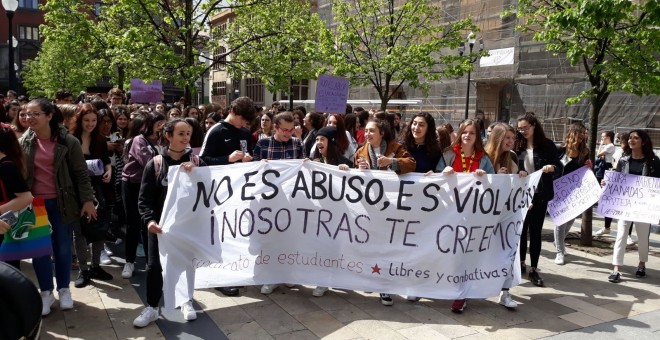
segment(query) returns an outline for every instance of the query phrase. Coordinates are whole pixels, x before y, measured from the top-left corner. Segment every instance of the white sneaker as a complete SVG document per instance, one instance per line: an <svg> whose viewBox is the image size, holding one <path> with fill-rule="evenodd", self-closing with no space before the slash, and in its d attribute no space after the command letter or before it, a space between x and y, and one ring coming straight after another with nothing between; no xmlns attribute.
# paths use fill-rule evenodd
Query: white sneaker
<svg viewBox="0 0 660 340"><path fill-rule="evenodd" d="M100 263L104 265L108 265L112 263L112 262L108 254L105 250L102 250L100 254Z"/></svg>
<svg viewBox="0 0 660 340"><path fill-rule="evenodd" d="M150 306L146 306L148 307L144 308L140 315L133 321L133 325L136 327L141 328L145 327L159 318L158 310Z"/></svg>
<svg viewBox="0 0 660 340"><path fill-rule="evenodd" d="M515 308L517 307L517 303L513 300L509 291L501 291L501 294L500 294L498 303L506 307L507 308Z"/></svg>
<svg viewBox="0 0 660 340"><path fill-rule="evenodd" d="M127 262L124 266L121 274L122 278L128 279L132 277L135 267L135 265L136 264Z"/></svg>
<svg viewBox="0 0 660 340"><path fill-rule="evenodd" d="M266 284L261 287L261 293L265 295L268 295L272 293L279 285L277 284Z"/></svg>
<svg viewBox="0 0 660 340"><path fill-rule="evenodd" d="M42 300L42 316L46 316L46 315L50 314L52 305L55 301L55 299L51 291L43 291L40 293Z"/></svg>
<svg viewBox="0 0 660 340"><path fill-rule="evenodd" d="M565 264L564 253L557 253L555 258L554 263L558 265L563 265Z"/></svg>
<svg viewBox="0 0 660 340"><path fill-rule="evenodd" d="M181 311L183 315L183 318L188 321L194 320L198 317L197 316L196 312L192 304L192 300L190 300L186 302L181 306Z"/></svg>
<svg viewBox="0 0 660 340"><path fill-rule="evenodd" d="M381 303L385 306L391 306L394 304L393 300L390 295L391 294L380 293L380 297Z"/></svg>
<svg viewBox="0 0 660 340"><path fill-rule="evenodd" d="M104 249L108 256L113 256L114 254L114 252L108 247L106 243L104 243Z"/></svg>
<svg viewBox="0 0 660 340"><path fill-rule="evenodd" d="M69 310L73 308L73 302L70 290L69 288L63 288L58 291L59 293L60 309L63 310Z"/></svg>
<svg viewBox="0 0 660 340"><path fill-rule="evenodd" d="M609 229L604 228L600 230L593 235L595 236L600 236L610 234L610 229Z"/></svg>
<svg viewBox="0 0 660 340"><path fill-rule="evenodd" d="M327 292L329 288L328 287L318 286L313 290L312 295L315 297L321 297Z"/></svg>
<svg viewBox="0 0 660 340"><path fill-rule="evenodd" d="M627 236L627 240L626 242L627 246L631 246L636 244L636 241L632 238L633 237L629 235Z"/></svg>

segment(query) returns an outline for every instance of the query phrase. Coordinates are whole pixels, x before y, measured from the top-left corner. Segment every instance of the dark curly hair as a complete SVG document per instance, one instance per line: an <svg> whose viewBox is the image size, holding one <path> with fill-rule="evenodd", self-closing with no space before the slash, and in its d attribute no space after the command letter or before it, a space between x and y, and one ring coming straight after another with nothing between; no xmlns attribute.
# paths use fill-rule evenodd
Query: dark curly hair
<svg viewBox="0 0 660 340"><path fill-rule="evenodd" d="M427 126L427 130L424 139L424 146L426 149L427 156L431 159L439 159L440 155L442 151L436 134L436 127L434 118L427 112L418 112L412 119L403 132L403 143L408 150L414 150L416 143L411 130L414 120L419 117L424 119Z"/></svg>
<svg viewBox="0 0 660 340"><path fill-rule="evenodd" d="M641 129L633 129L628 134L628 140L632 135L634 133L640 137L642 145L641 150L644 156L644 162L649 166L655 155L650 137L646 131ZM624 155L632 155L632 150L628 144L623 146L623 151Z"/></svg>

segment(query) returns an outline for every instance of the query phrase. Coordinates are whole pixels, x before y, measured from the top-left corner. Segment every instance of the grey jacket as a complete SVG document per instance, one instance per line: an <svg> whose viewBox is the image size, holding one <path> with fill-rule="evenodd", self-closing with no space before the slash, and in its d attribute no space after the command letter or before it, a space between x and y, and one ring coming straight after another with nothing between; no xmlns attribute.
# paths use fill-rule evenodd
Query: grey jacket
<svg viewBox="0 0 660 340"><path fill-rule="evenodd" d="M54 158L55 180L57 192L57 201L58 207L62 215L64 224L68 224L79 223L82 203L94 200L94 193L80 143L76 138L68 134L65 128L61 128L56 138ZM32 129L28 129L19 140L19 142L24 152L26 159L28 173L26 181L30 190L34 182L34 161L36 149L36 135Z"/></svg>

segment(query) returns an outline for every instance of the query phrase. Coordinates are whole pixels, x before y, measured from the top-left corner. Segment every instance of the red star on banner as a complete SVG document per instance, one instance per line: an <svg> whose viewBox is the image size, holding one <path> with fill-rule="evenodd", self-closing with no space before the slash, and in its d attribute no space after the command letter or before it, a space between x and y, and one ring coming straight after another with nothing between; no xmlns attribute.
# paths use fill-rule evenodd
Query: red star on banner
<svg viewBox="0 0 660 340"><path fill-rule="evenodd" d="M376 264L375 266L371 267L372 269L372 274L374 273L378 273L380 275L381 273L380 272L381 268Z"/></svg>

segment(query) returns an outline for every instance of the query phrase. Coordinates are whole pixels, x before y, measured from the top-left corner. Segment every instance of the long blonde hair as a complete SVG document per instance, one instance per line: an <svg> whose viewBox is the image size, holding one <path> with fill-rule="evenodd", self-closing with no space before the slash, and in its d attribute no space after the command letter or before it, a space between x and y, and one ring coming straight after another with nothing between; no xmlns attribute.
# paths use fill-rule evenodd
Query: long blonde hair
<svg viewBox="0 0 660 340"><path fill-rule="evenodd" d="M474 120L470 119L466 119L460 124L459 129L457 133L457 137L450 146L453 147L456 145L461 145L462 141L461 136L468 126L474 126L475 130L476 138L474 146L474 152L481 151L485 151L482 140L480 136L480 130L479 125Z"/></svg>
<svg viewBox="0 0 660 340"><path fill-rule="evenodd" d="M507 132L512 132L515 137L516 133L516 129L505 123L498 123L493 127L488 139L487 144L485 148L488 155L490 155L494 168L498 169L505 166L510 172L513 167L512 151L502 151L502 145Z"/></svg>
<svg viewBox="0 0 660 340"><path fill-rule="evenodd" d="M570 156L573 152L577 152L576 158L580 160L586 160L589 156L589 149L586 144L586 136L580 141L578 138L578 134L581 134L585 132L586 128L581 122L575 122L570 125L565 137L563 145L566 149L565 154Z"/></svg>

